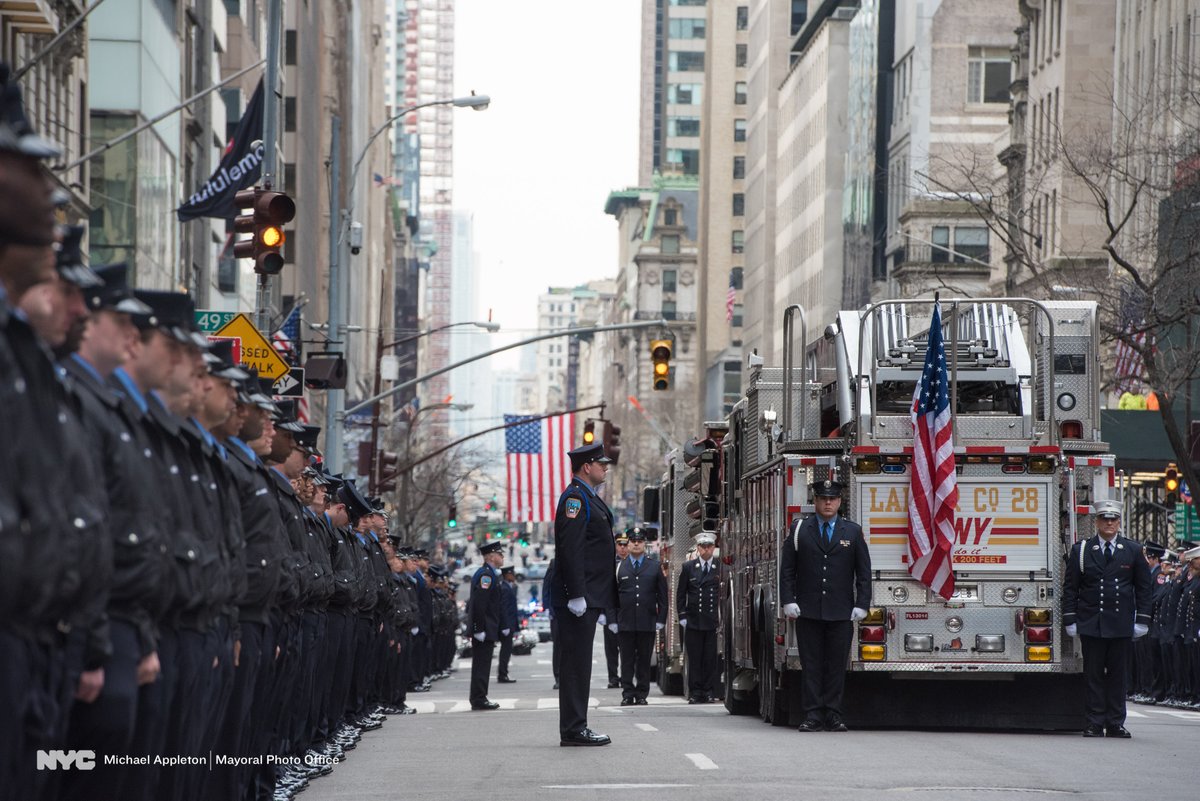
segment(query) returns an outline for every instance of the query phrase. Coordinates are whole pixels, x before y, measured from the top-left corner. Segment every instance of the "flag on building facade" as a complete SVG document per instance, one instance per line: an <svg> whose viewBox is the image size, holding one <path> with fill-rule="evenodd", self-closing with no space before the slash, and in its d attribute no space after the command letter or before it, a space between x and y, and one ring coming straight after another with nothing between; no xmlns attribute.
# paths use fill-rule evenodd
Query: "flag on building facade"
<svg viewBox="0 0 1200 801"><path fill-rule="evenodd" d="M379 187L389 186L393 186L398 184L397 180L392 176L384 176L378 173L374 173L373 176L374 184Z"/></svg>
<svg viewBox="0 0 1200 801"><path fill-rule="evenodd" d="M297 304L287 316L282 324L271 336L270 340L272 345L289 364L298 365L301 357L301 336L300 332L302 304ZM297 421L303 423L309 423L309 410L306 396L302 395L296 398L296 409Z"/></svg>
<svg viewBox="0 0 1200 801"><path fill-rule="evenodd" d="M415 396L402 406L399 412L401 418L408 422L414 420L420 407L419 397Z"/></svg>
<svg viewBox="0 0 1200 801"><path fill-rule="evenodd" d="M922 375L914 391L912 414L914 430L913 456L908 507L909 531L909 574L947 600L953 594L955 582L952 564L952 554L955 538L954 519L958 496L955 459L952 438L952 418L948 393L949 373L947 369L941 321L940 303L935 303Z"/></svg>
<svg viewBox="0 0 1200 801"><path fill-rule="evenodd" d="M574 415L566 414L522 423L529 415L505 415L505 424L511 426L505 430L507 519L513 522L536 522L553 521L559 496L571 479L570 461L566 453L574 446Z"/></svg>
<svg viewBox="0 0 1200 801"><path fill-rule="evenodd" d="M735 272L731 269L726 299L726 323L732 323L736 301L736 279Z"/></svg>

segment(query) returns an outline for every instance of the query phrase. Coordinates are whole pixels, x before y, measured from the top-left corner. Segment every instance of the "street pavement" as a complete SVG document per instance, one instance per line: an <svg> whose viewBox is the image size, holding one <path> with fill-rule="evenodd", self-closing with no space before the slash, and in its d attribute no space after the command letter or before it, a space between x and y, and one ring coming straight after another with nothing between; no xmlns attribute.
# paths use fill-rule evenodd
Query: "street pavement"
<svg viewBox="0 0 1200 801"><path fill-rule="evenodd" d="M620 691L606 689L602 637L596 636L590 726L613 737L610 747L562 749L558 743L557 692L552 689L549 642L537 646L531 655L513 657L514 684L499 685L492 681L490 698L502 704L500 711L472 712L468 705L469 660L461 660L459 670L428 693L408 696L418 715L390 718L379 731L368 733L331 775L312 782L303 801L406 799L568 800L576 799L758 801L769 799L878 799L954 801L1048 798L1132 800L1195 799L1200 762L1200 713L1131 705L1128 724L1133 740L1085 739L1077 733L854 731L844 734L799 734L794 728L770 727L754 717L730 717L720 704L697 706L653 692L646 707L619 707Z"/></svg>

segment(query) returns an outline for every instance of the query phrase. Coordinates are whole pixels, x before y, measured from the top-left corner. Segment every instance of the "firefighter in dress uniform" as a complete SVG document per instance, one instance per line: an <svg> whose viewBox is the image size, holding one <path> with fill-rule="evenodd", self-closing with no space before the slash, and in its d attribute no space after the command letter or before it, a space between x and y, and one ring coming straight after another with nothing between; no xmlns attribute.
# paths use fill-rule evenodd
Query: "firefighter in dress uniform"
<svg viewBox="0 0 1200 801"><path fill-rule="evenodd" d="M657 558L645 553L645 532L639 527L633 527L625 531L631 545L629 555L619 563L616 572L618 606L608 613L608 630L617 636L620 649L622 700L621 705L647 705L650 681L650 662L657 632L665 627L668 609L668 583Z"/></svg>
<svg viewBox="0 0 1200 801"><path fill-rule="evenodd" d="M703 531L696 536L697 558L686 562L681 569L676 591L676 604L680 624L684 631L684 641L687 663L689 704L708 703L716 700L719 669L717 654L717 633L719 622L719 591L721 580L720 564L715 560L716 533Z"/></svg>
<svg viewBox="0 0 1200 801"><path fill-rule="evenodd" d="M1148 633L1153 593L1150 571L1139 544L1119 535L1121 508L1117 501L1103 500L1095 503L1097 536L1073 545L1067 560L1063 585L1062 610L1066 633L1081 640L1084 661L1086 718L1085 737L1132 737L1125 728L1127 672L1131 641Z"/></svg>
<svg viewBox="0 0 1200 801"><path fill-rule="evenodd" d="M605 657L608 674L607 689L614 689L622 687L621 676L623 672L621 665L621 653L618 637L611 625L617 622L611 615L610 610L599 617L598 624L604 628L603 632ZM619 569L629 552L630 541L627 531L615 537L616 554L614 562L614 569Z"/></svg>
<svg viewBox="0 0 1200 801"><path fill-rule="evenodd" d="M503 543L497 541L480 546L479 551L484 559L484 565L477 570L472 580L468 615L474 641L472 645L472 664L470 690L471 710L482 711L498 709L500 705L487 699L492 656L497 642L501 636L512 632L501 627L503 597L499 584L502 580L497 571L503 563Z"/></svg>
<svg viewBox="0 0 1200 801"><path fill-rule="evenodd" d="M513 642L519 619L515 566L506 564L500 571L501 579L498 585L502 598L501 607L501 616L502 630L498 663L497 683L513 683L517 681L509 676L509 668L513 647Z"/></svg>
<svg viewBox="0 0 1200 801"><path fill-rule="evenodd" d="M780 602L787 617L794 620L802 671L802 701L806 717L799 727L800 732L832 731L841 733L847 730L841 711L847 659L853 634L853 623L866 617L871 598L869 552L860 525L838 515L843 488L839 482L827 479L812 484L816 514L792 524L782 550L780 572Z"/></svg>

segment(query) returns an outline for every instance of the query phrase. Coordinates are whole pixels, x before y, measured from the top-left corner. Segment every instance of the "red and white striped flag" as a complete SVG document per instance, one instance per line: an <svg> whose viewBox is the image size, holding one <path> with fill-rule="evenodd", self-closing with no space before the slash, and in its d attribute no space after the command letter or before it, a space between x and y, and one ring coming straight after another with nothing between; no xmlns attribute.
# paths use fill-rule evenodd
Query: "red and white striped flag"
<svg viewBox="0 0 1200 801"><path fill-rule="evenodd" d="M295 365L299 361L300 322L301 305L295 305L280 327L271 335L271 343L274 349L289 363ZM309 412L307 399L303 394L296 398L296 416L298 422L307 424L309 420Z"/></svg>
<svg viewBox="0 0 1200 801"><path fill-rule="evenodd" d="M1145 347L1147 340L1144 320L1136 325L1131 320L1125 325L1122 338L1118 339L1116 347L1114 373L1115 389L1118 394L1129 392L1136 394L1141 393L1145 371L1145 365L1140 349Z"/></svg>
<svg viewBox="0 0 1200 801"><path fill-rule="evenodd" d="M574 446L574 414L566 414L511 426L505 430L507 478L507 520L514 522L534 522L553 521L559 496L571 479L570 460L566 453ZM519 423L529 416L505 415L505 424Z"/></svg>
<svg viewBox="0 0 1200 801"><path fill-rule="evenodd" d="M909 574L947 600L952 596L956 584L951 561L955 538L954 519L958 496L956 467L952 438L952 419L948 392L949 374L946 362L941 323L940 303L935 303L923 372L914 392L912 411L914 439L908 510L909 526Z"/></svg>

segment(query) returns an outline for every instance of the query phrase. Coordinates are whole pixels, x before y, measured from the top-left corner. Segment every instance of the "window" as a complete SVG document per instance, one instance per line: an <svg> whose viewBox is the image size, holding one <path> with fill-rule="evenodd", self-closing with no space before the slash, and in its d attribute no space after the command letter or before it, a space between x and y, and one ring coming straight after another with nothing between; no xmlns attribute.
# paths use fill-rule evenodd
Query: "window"
<svg viewBox="0 0 1200 801"><path fill-rule="evenodd" d="M736 30L748 30L748 6L738 6L736 9Z"/></svg>
<svg viewBox="0 0 1200 801"><path fill-rule="evenodd" d="M669 20L668 38L675 39L705 39L705 18L684 18Z"/></svg>
<svg viewBox="0 0 1200 801"><path fill-rule="evenodd" d="M668 301L664 300L662 303L661 312L663 319L670 320L676 319L676 305L675 301Z"/></svg>
<svg viewBox="0 0 1200 801"><path fill-rule="evenodd" d="M735 47L735 67L746 67L748 59L748 49L746 44L737 44Z"/></svg>
<svg viewBox="0 0 1200 801"><path fill-rule="evenodd" d="M284 132L296 132L296 121L296 97L292 96L285 97L284 112Z"/></svg>
<svg viewBox="0 0 1200 801"><path fill-rule="evenodd" d="M734 101L736 105L743 105L747 103L747 82L737 82L735 85L735 94Z"/></svg>
<svg viewBox="0 0 1200 801"><path fill-rule="evenodd" d="M660 242L660 253L673 255L680 253L680 237L677 235L662 235ZM674 275L672 272L672 283L674 283ZM666 279L664 278L664 284Z"/></svg>
<svg viewBox="0 0 1200 801"><path fill-rule="evenodd" d="M931 241L933 245L931 249L931 263L950 263L949 242L949 226L933 226L931 236Z"/></svg>
<svg viewBox="0 0 1200 801"><path fill-rule="evenodd" d="M735 156L733 160L733 179L744 179L745 175L745 156Z"/></svg>
<svg viewBox="0 0 1200 801"><path fill-rule="evenodd" d="M682 116L669 118L668 123L668 136L678 136L695 137L700 135L700 117L685 117Z"/></svg>
<svg viewBox="0 0 1200 801"><path fill-rule="evenodd" d="M707 0L670 0L670 5L675 6L704 6Z"/></svg>
<svg viewBox="0 0 1200 801"><path fill-rule="evenodd" d="M1009 103L1010 97L1011 71L1012 67L1010 53L1004 48L969 47L967 103Z"/></svg>
<svg viewBox="0 0 1200 801"><path fill-rule="evenodd" d="M735 303L733 307L733 311L731 323L733 327L743 327L743 304L739 303Z"/></svg>
<svg viewBox="0 0 1200 801"><path fill-rule="evenodd" d="M664 209L663 216L663 226L674 226L678 224L678 210L673 208Z"/></svg>
<svg viewBox="0 0 1200 801"><path fill-rule="evenodd" d="M743 275L744 267L734 267L731 269L730 284L735 290L742 290L744 278Z"/></svg>
<svg viewBox="0 0 1200 801"><path fill-rule="evenodd" d="M663 287L662 291L665 293L672 293L676 292L676 270L664 270L663 275ZM678 245L678 237L675 238Z"/></svg>
<svg viewBox="0 0 1200 801"><path fill-rule="evenodd" d="M682 105L700 105L702 101L702 84L696 83L688 83L684 84L668 84L668 103Z"/></svg>
<svg viewBox="0 0 1200 801"><path fill-rule="evenodd" d="M699 149L691 149L669 148L667 152L667 163L681 166L682 170L685 175L699 175Z"/></svg>
<svg viewBox="0 0 1200 801"><path fill-rule="evenodd" d="M959 226L954 229L954 262L959 263L973 263L977 261L987 262L989 258L988 231L987 227L971 227Z"/></svg>
<svg viewBox="0 0 1200 801"><path fill-rule="evenodd" d="M746 120L742 119L738 119L734 121L734 142L746 142Z"/></svg>
<svg viewBox="0 0 1200 801"><path fill-rule="evenodd" d="M744 253L744 230L733 230L731 238L731 252L737 254Z"/></svg>
<svg viewBox="0 0 1200 801"><path fill-rule="evenodd" d="M734 216L744 216L745 197L744 193L734 193L732 197L732 212Z"/></svg>
<svg viewBox="0 0 1200 801"><path fill-rule="evenodd" d="M791 14L790 35L795 36L803 26L807 18L807 0L791 0Z"/></svg>
<svg viewBox="0 0 1200 801"><path fill-rule="evenodd" d="M284 64L287 66L295 66L297 63L297 31L294 29L289 29L285 31L284 51Z"/></svg>
<svg viewBox="0 0 1200 801"><path fill-rule="evenodd" d="M679 72L704 72L704 51L671 51L669 54L669 70Z"/></svg>

